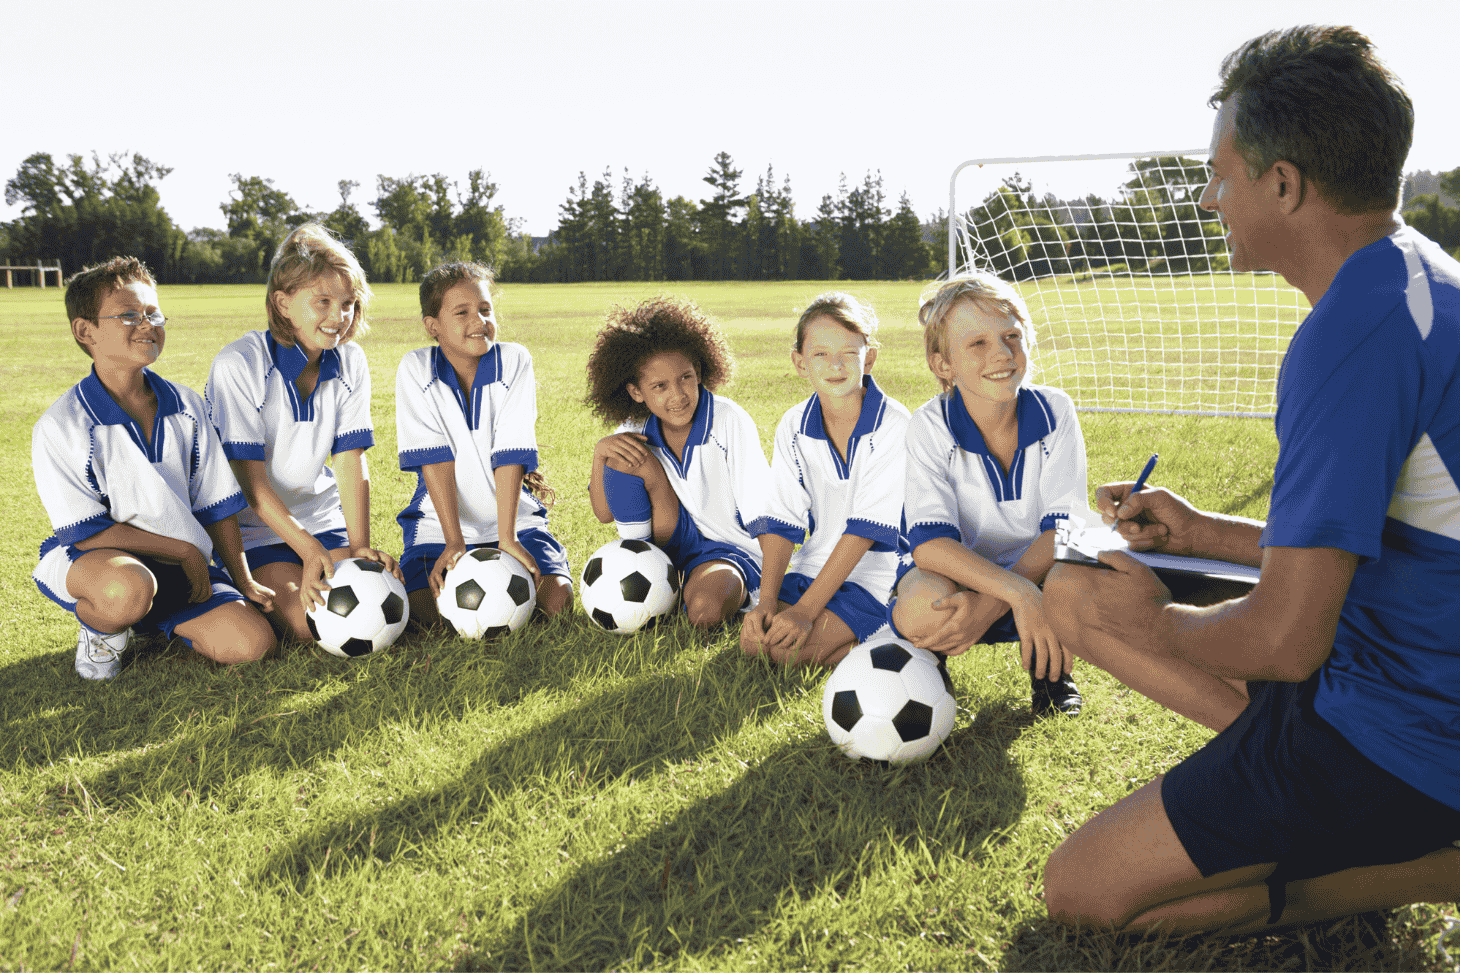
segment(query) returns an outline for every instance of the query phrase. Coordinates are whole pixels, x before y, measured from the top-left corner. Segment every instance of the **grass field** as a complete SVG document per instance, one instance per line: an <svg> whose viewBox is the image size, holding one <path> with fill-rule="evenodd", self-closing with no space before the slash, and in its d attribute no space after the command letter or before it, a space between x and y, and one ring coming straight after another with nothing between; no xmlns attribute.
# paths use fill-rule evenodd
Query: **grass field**
<svg viewBox="0 0 1460 973"><path fill-rule="evenodd" d="M85 684L72 673L75 622L38 594L28 575L48 525L28 471L29 430L42 410L83 375L88 362L69 340L58 290L0 292L0 329L11 349L0 399L0 483L11 528L0 540L4 625L0 657L0 969L212 969L1434 969L1443 969L1435 938L1454 907L1418 907L1255 939L1143 940L1067 930L1048 921L1040 896L1043 860L1066 833L1202 744L1208 734L1087 667L1080 668L1087 709L1078 720L1034 721L1012 646L966 654L952 664L960 719L944 750L924 764L893 771L849 763L829 743L820 722L821 672L786 672L741 657L734 633L698 637L680 621L628 639L598 633L580 616L528 627L494 644L409 636L378 657L349 662L297 644L265 664L223 670L176 646L161 647L110 684ZM503 339L526 343L537 360L543 465L560 495L551 523L577 565L613 533L589 512L584 484L598 427L580 404L588 345L606 306L660 293L660 285L508 286L499 305ZM1087 413L1090 484L1131 477L1152 450L1163 453L1155 480L1212 509L1263 517L1277 448L1268 421ZM767 451L779 414L807 394L789 367L787 348L795 313L822 284L692 284L680 287L726 327L740 363L730 394L755 416ZM376 545L399 552L395 517L415 483L395 467L394 370L403 353L424 343L411 287L381 286L365 342L374 379L373 532ZM262 326L262 287L163 288L169 336L159 373L200 390L215 351L242 332ZM922 360L913 284L855 284L884 319L878 381L912 409L936 390Z"/></svg>

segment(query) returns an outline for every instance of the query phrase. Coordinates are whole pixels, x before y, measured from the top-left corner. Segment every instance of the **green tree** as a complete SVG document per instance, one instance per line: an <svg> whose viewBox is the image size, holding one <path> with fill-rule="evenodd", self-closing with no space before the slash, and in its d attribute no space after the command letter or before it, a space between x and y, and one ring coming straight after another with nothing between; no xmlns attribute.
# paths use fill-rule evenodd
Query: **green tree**
<svg viewBox="0 0 1460 973"><path fill-rule="evenodd" d="M666 209L661 192L655 187L646 173L637 184L631 184L626 176L623 198L624 208L624 223L623 236L625 252L624 271L626 279L653 281L665 280L666 274Z"/></svg>
<svg viewBox="0 0 1460 973"><path fill-rule="evenodd" d="M348 243L362 242L369 231L368 223L350 201L350 195L360 184L355 180L338 180L337 186L341 201L335 210L323 218L321 222L333 232Z"/></svg>
<svg viewBox="0 0 1460 973"><path fill-rule="evenodd" d="M739 181L743 173L734 167L732 157L722 150L714 158L712 166L702 180L714 189L710 199L700 201L699 222L702 239L708 258L711 279L732 279L736 274L737 241L733 226L736 211L746 206L747 199L739 195Z"/></svg>
<svg viewBox="0 0 1460 973"><path fill-rule="evenodd" d="M839 257L842 276L848 279L863 280L877 279L883 276L883 238L888 214L885 208L885 197L880 170L875 177L870 172L865 175L862 184L848 191L843 177L838 196Z"/></svg>
<svg viewBox="0 0 1460 973"><path fill-rule="evenodd" d="M923 225L914 211L908 195L905 191L900 197L898 209L887 225L884 241L883 264L886 277L900 280L921 279L931 276L933 257L930 246L924 241Z"/></svg>

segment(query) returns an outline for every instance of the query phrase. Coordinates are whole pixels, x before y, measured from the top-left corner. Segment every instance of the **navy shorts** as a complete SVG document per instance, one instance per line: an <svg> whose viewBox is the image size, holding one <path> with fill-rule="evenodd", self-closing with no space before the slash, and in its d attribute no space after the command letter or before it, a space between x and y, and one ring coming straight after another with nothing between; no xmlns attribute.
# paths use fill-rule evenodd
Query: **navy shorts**
<svg viewBox="0 0 1460 973"><path fill-rule="evenodd" d="M566 550L562 544L548 532L533 527L517 533L518 541L536 561L542 576L558 575L572 579ZM407 593L429 588L429 574L445 549L445 544L415 544L404 551L399 565L405 580ZM498 548L498 542L466 545L468 551L480 548Z"/></svg>
<svg viewBox="0 0 1460 973"><path fill-rule="evenodd" d="M273 563L291 563L302 567L302 560L286 542L249 549L245 554L250 571L256 571L262 566ZM340 529L335 529L313 535L328 552L349 546L347 531Z"/></svg>
<svg viewBox="0 0 1460 973"><path fill-rule="evenodd" d="M887 606L862 587L849 581L842 584L827 603L825 608L847 625L858 642L865 642L888 622ZM795 605L814 581L812 577L797 573L789 573L784 576L778 599L790 605Z"/></svg>
<svg viewBox="0 0 1460 973"><path fill-rule="evenodd" d="M244 600L225 571L214 563L208 563L212 594L201 603L189 602L191 585L180 565L162 562L148 556L132 553L153 575L157 582L157 590L148 613L132 626L133 631L141 635L160 634L170 641L176 627L201 616L229 602Z"/></svg>
<svg viewBox="0 0 1460 973"><path fill-rule="evenodd" d="M1165 812L1184 848L1204 877L1246 866L1275 862L1278 867L1268 881L1273 923L1283 912L1286 883L1352 868L1411 861L1460 840L1460 811L1438 802L1374 764L1315 712L1312 703L1322 669L1303 683L1249 682L1249 704L1235 722L1164 776L1160 790Z"/></svg>
<svg viewBox="0 0 1460 973"><path fill-rule="evenodd" d="M760 587L761 569L759 561L741 548L704 538L693 519L681 504L675 529L669 540L662 548L686 580L694 569L701 564L716 560L727 562L738 572L745 586L747 599L741 610L749 607L749 595Z"/></svg>

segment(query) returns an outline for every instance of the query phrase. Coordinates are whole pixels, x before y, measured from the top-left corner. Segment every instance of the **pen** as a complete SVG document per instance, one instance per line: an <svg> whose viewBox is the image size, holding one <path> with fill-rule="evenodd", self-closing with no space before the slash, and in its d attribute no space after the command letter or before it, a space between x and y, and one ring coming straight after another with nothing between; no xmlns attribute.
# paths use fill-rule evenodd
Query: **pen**
<svg viewBox="0 0 1460 973"><path fill-rule="evenodd" d="M1130 491L1131 496L1144 488L1147 479L1152 472L1158 460L1159 453L1153 453L1138 477Z"/></svg>

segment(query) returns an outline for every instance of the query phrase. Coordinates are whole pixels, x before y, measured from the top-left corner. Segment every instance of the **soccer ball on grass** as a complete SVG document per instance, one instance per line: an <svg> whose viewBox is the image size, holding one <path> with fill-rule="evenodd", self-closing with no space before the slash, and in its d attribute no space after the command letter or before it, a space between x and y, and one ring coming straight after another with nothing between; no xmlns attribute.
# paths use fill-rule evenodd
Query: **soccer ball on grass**
<svg viewBox="0 0 1460 973"><path fill-rule="evenodd" d="M437 604L439 612L458 635L467 638L492 638L519 628L529 620L536 605L537 590L532 575L518 559L495 548L478 548L465 553L445 575Z"/></svg>
<svg viewBox="0 0 1460 973"><path fill-rule="evenodd" d="M600 628L619 634L630 634L639 630L651 620L671 610L677 602L680 584L679 572L661 549L645 541L618 539L602 546L587 561L581 574L581 599L585 612Z"/></svg>
<svg viewBox="0 0 1460 973"><path fill-rule="evenodd" d="M311 634L323 649L340 657L363 656L390 646L406 627L409 615L409 607L404 586L378 562L360 558L350 558L334 564L324 606L312 605L306 613L306 623Z"/></svg>
<svg viewBox="0 0 1460 973"><path fill-rule="evenodd" d="M850 759L867 759L898 764L924 759L937 749L952 731L956 707L950 679L934 654L902 640L889 638L855 646L840 662L827 680L823 697L823 718L830 737Z"/></svg>

